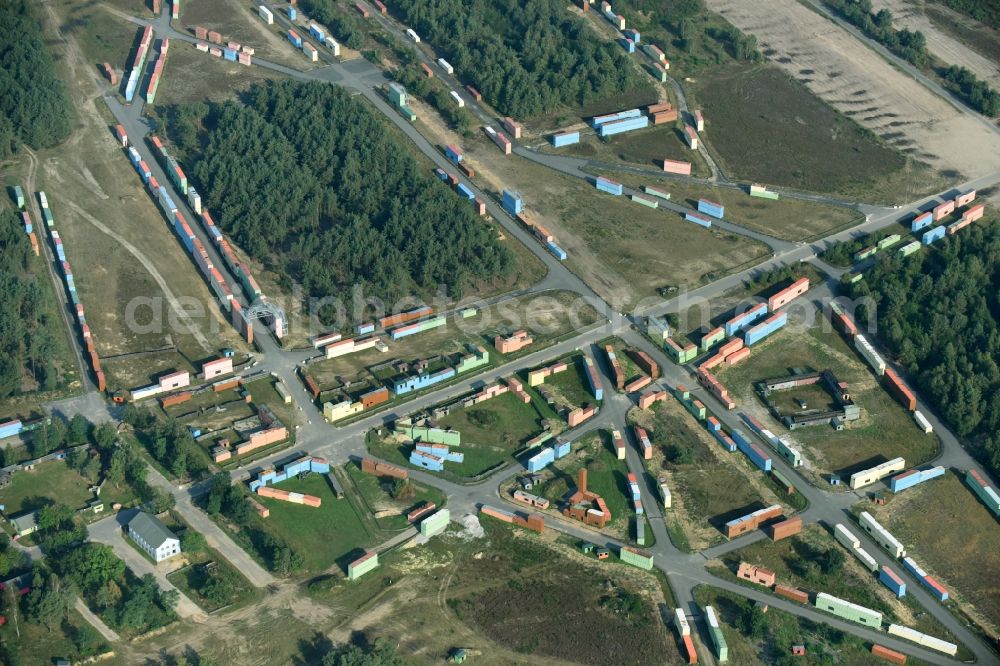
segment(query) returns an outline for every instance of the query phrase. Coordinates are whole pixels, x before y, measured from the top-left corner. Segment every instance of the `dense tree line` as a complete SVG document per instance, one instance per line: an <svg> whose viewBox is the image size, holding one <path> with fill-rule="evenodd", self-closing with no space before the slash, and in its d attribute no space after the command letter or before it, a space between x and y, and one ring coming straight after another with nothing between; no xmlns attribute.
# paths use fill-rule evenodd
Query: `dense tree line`
<svg viewBox="0 0 1000 666"><path fill-rule="evenodd" d="M198 189L220 225L249 253L297 279L311 297L349 297L352 286L361 286L366 297L380 298L390 304L415 292L427 293L442 284L451 296L459 297L467 286L507 276L513 271L514 259L468 204L417 163L373 111L341 88L317 83L307 84L288 81L259 85L247 93L247 105L229 102L213 106L196 105L172 112L172 137L187 154Z"/></svg>
<svg viewBox="0 0 1000 666"><path fill-rule="evenodd" d="M893 16L891 11L885 8L873 13L871 0L825 0L828 4L853 24L901 58L925 70L932 64L933 58L927 49L925 36L921 32L893 28ZM965 68L952 65L937 71L947 86L960 96L972 109L991 117L1000 114L1000 95L984 81L978 80L974 73Z"/></svg>
<svg viewBox="0 0 1000 666"><path fill-rule="evenodd" d="M160 465L176 478L198 480L208 473L208 465L202 452L187 426L172 418L158 419L150 409L130 404L124 410L122 420L132 426L137 439Z"/></svg>
<svg viewBox="0 0 1000 666"><path fill-rule="evenodd" d="M20 219L9 209L0 212L0 312L6 313L0 319L0 399L22 392L26 379L33 379L44 391L57 388L59 380L58 372L53 360L57 346L55 336L61 323L51 313L50 301L38 281L48 279L44 273L34 271L40 265L34 255Z"/></svg>
<svg viewBox="0 0 1000 666"><path fill-rule="evenodd" d="M600 39L591 29L566 9L566 3L560 0L400 0L393 4L417 33L426 38L454 67L460 79L475 86L492 105L505 114L520 118L526 118L551 112L562 106L580 106L641 89L646 83L630 64L619 46Z"/></svg>
<svg viewBox="0 0 1000 666"><path fill-rule="evenodd" d="M46 48L40 24L32 3L27 0L6 0L0 3L0 159L8 157L22 142L35 149L51 147L67 139L71 129L71 106L63 83L57 76L53 60Z"/></svg>
<svg viewBox="0 0 1000 666"><path fill-rule="evenodd" d="M258 558L272 571L284 575L302 568L304 561L302 554L295 550L285 541L262 528L254 517L246 492L240 484L234 485L228 473L220 472L213 477L208 492L201 498L202 506L211 516L224 516L240 528L237 538L245 548L256 553Z"/></svg>
<svg viewBox="0 0 1000 666"><path fill-rule="evenodd" d="M416 62L411 62L399 68L394 75L397 81L407 89L407 94L416 96L428 103L438 112L451 128L462 134L467 135L471 132L476 120L469 110L463 107L458 107L451 96L448 88L436 79L428 78Z"/></svg>
<svg viewBox="0 0 1000 666"><path fill-rule="evenodd" d="M979 80L973 72L963 66L953 65L941 71L941 75L951 89L960 95L973 109L987 116L994 117L1000 114L1000 94L984 81Z"/></svg>
<svg viewBox="0 0 1000 666"><path fill-rule="evenodd" d="M893 28L893 16L890 10L884 8L874 13L871 0L826 0L826 2L845 18L868 35L883 45L896 55L921 68L926 67L930 61L930 55L926 48L926 37L919 31L914 32L907 29L897 30Z"/></svg>
<svg viewBox="0 0 1000 666"><path fill-rule="evenodd" d="M967 15L995 29L1000 29L1000 6L993 0L945 0L945 3L951 8Z"/></svg>
<svg viewBox="0 0 1000 666"><path fill-rule="evenodd" d="M354 14L353 8L346 11L341 2L339 8L337 0L301 0L300 5L305 13L327 27L338 42L356 50L362 46L364 39L364 28L362 22Z"/></svg>
<svg viewBox="0 0 1000 666"><path fill-rule="evenodd" d="M860 319L877 324L878 336L908 370L916 385L958 435L973 439L984 462L1000 475L1000 295L1000 225L977 224L936 244L934 253L916 253L903 259L892 253L881 256L863 280L850 287L852 297L872 297L874 306L859 308Z"/></svg>

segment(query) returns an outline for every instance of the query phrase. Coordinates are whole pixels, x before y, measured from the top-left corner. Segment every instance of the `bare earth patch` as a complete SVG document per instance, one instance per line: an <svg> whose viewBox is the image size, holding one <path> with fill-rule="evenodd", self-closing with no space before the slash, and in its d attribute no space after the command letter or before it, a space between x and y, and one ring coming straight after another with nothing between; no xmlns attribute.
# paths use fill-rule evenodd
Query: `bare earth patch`
<svg viewBox="0 0 1000 666"><path fill-rule="evenodd" d="M764 13L757 4L728 0L708 0L707 5L742 30L758 37L762 51L822 99L880 136L903 153L924 161L941 170L953 170L971 178L1000 170L1000 138L977 119L958 110L895 68L840 27L795 0L772 0Z"/></svg>

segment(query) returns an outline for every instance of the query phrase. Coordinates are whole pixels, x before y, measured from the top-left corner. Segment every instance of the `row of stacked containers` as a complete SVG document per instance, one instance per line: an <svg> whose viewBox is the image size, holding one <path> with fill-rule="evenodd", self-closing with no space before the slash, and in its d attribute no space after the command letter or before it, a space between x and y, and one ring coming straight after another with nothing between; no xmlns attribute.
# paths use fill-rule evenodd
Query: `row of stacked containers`
<svg viewBox="0 0 1000 666"><path fill-rule="evenodd" d="M67 295L74 313L83 343L99 390L103 392L106 388L106 381L89 327L86 321L84 309L77 292L71 265L68 260L63 242L58 232L54 227L54 221L46 195L43 191L39 191L38 196L43 212L47 227L51 228L50 237L60 273L64 279Z"/></svg>
<svg viewBox="0 0 1000 666"><path fill-rule="evenodd" d="M131 66L129 75L126 81L125 94L125 98L127 102L132 102L140 80L145 61L150 49L153 35L152 27L147 25L142 31L139 43Z"/></svg>
<svg viewBox="0 0 1000 666"><path fill-rule="evenodd" d="M204 246L194 233L181 211L164 186L159 183L134 146L128 146L127 150L131 162L157 202L187 251L193 258L225 311L229 312L234 326L249 344L253 338L253 328L241 305L220 271L215 267ZM193 209L201 211L202 226L215 243L217 250L235 276L243 283L249 303L263 295L248 269L238 262L230 246L214 223L207 209L202 208L200 196L193 187L189 187L186 175L176 161L168 154L159 137L151 134L149 141L153 148L154 154L178 190L187 196ZM123 127L117 126L116 131L124 147L129 143Z"/></svg>
<svg viewBox="0 0 1000 666"><path fill-rule="evenodd" d="M169 46L169 39L163 38L160 42L160 47L158 56L154 66L153 71L147 84L146 95L146 102L152 104L155 100L155 96L159 85Z"/></svg>

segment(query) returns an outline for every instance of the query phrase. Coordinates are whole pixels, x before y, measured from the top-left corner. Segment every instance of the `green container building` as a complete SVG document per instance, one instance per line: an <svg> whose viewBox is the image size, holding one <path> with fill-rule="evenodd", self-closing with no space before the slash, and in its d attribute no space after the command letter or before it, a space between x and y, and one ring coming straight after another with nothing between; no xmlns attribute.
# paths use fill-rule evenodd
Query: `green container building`
<svg viewBox="0 0 1000 666"><path fill-rule="evenodd" d="M404 105L399 107L400 113L410 122L414 122L417 120L417 116L408 106Z"/></svg>
<svg viewBox="0 0 1000 666"><path fill-rule="evenodd" d="M843 279L847 284L853 284L858 282L863 279L863 274L859 272L851 272L849 273L845 273Z"/></svg>
<svg viewBox="0 0 1000 666"><path fill-rule="evenodd" d="M619 557L624 562L645 570L652 570L654 557L653 554L642 550L631 548L627 546L622 546L619 552Z"/></svg>
<svg viewBox="0 0 1000 666"><path fill-rule="evenodd" d="M631 200L634 202L647 207L654 209L658 208L658 201L648 199L635 194L631 194Z"/></svg>
<svg viewBox="0 0 1000 666"><path fill-rule="evenodd" d="M700 342L701 350L706 351L716 344L725 340L726 338L725 330L721 327L715 329L702 338Z"/></svg>
<svg viewBox="0 0 1000 666"><path fill-rule="evenodd" d="M814 605L818 608L850 621L880 630L882 622L882 613L838 598L823 592L817 594Z"/></svg>
<svg viewBox="0 0 1000 666"><path fill-rule="evenodd" d="M476 315L478 311L476 308L466 308L461 310L459 314L463 319L472 317Z"/></svg>
<svg viewBox="0 0 1000 666"><path fill-rule="evenodd" d="M395 431L415 441L444 444L450 446L461 446L461 435L459 431L447 430L439 428L433 428L421 426L412 426L407 423L396 423Z"/></svg>
<svg viewBox="0 0 1000 666"><path fill-rule="evenodd" d="M450 511L447 509L440 509L422 520L419 526L420 534L426 537L431 537L444 531L447 527L450 521Z"/></svg>
<svg viewBox="0 0 1000 666"><path fill-rule="evenodd" d="M377 568L379 564L378 559L378 554L373 551L369 551L363 556L348 564L348 578L353 581L358 579L363 575Z"/></svg>
<svg viewBox="0 0 1000 666"><path fill-rule="evenodd" d="M652 65L646 65L647 69L653 78L662 83L665 83L667 80L667 74L665 69L661 69L656 67Z"/></svg>
<svg viewBox="0 0 1000 666"><path fill-rule="evenodd" d="M540 446L554 437L553 433L549 431L545 431L534 437L526 442L526 448L534 448Z"/></svg>
<svg viewBox="0 0 1000 666"><path fill-rule="evenodd" d="M641 516L636 516L634 521L635 525L636 543L641 546L645 545L646 524L644 518Z"/></svg>
<svg viewBox="0 0 1000 666"><path fill-rule="evenodd" d="M649 186L644 186L644 193L652 195L658 197L665 200L670 200L671 196L669 193Z"/></svg>
<svg viewBox="0 0 1000 666"><path fill-rule="evenodd" d="M749 194L751 197L762 198L773 200L779 200L779 193L768 191L765 186L752 184L749 189Z"/></svg>
<svg viewBox="0 0 1000 666"><path fill-rule="evenodd" d="M898 243L902 240L901 236L898 234L892 234L878 241L877 246L878 249L885 249L890 247Z"/></svg>
<svg viewBox="0 0 1000 666"><path fill-rule="evenodd" d="M898 253L903 256L908 256L912 254L920 249L921 245L920 241L913 241L897 249Z"/></svg>
<svg viewBox="0 0 1000 666"><path fill-rule="evenodd" d="M700 402L689 398L681 401L685 408L695 416L699 420L705 420L707 417L707 410L704 404Z"/></svg>
<svg viewBox="0 0 1000 666"><path fill-rule="evenodd" d="M855 261L860 261L875 255L879 249L875 246L869 246L855 253L854 258Z"/></svg>
<svg viewBox="0 0 1000 666"><path fill-rule="evenodd" d="M25 205L25 198L23 190L18 184L13 187L14 198L16 205L18 209L24 209Z"/></svg>

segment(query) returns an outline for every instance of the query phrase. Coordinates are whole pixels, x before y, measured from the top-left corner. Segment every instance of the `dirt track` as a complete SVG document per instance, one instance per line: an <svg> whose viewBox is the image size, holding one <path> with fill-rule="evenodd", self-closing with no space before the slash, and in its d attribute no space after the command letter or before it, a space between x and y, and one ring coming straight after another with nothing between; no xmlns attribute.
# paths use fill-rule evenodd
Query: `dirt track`
<svg viewBox="0 0 1000 666"><path fill-rule="evenodd" d="M903 153L924 161L941 170L954 170L971 178L1000 170L1000 137L972 117L959 111L895 68L861 42L829 20L794 0L770 0L766 13L753 3L736 0L707 0L708 6L745 32L756 35L763 53L822 99L880 136Z"/></svg>
<svg viewBox="0 0 1000 666"><path fill-rule="evenodd" d="M888 9L893 13L895 27L922 32L926 38L928 51L950 65L964 66L976 74L979 78L988 81L994 88L1000 88L1000 65L981 55L935 26L923 10L924 2L908 0L873 0L873 10Z"/></svg>

